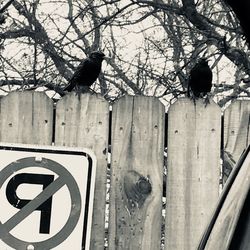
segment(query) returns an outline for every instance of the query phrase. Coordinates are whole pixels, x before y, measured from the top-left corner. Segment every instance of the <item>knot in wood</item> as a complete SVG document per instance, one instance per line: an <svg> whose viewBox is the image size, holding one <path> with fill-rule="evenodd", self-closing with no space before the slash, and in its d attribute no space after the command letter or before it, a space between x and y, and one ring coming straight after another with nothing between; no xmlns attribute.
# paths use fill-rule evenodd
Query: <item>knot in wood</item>
<svg viewBox="0 0 250 250"><path fill-rule="evenodd" d="M147 194L151 193L152 189L151 184L148 179L142 176L141 176L136 184L138 188L139 191L143 194Z"/></svg>
<svg viewBox="0 0 250 250"><path fill-rule="evenodd" d="M146 199L151 192L152 191L152 187L150 182L148 178L146 178L135 171L128 171L126 175L124 177L124 191L127 198L129 210L134 208L136 207L140 208L144 203Z"/></svg>

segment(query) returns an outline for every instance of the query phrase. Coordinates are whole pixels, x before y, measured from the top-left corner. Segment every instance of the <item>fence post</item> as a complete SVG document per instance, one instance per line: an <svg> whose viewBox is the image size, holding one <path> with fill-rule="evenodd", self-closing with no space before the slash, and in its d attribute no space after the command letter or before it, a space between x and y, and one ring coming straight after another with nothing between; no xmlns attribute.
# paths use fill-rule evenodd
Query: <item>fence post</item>
<svg viewBox="0 0 250 250"><path fill-rule="evenodd" d="M170 108L168 114L168 153L166 199L167 204L166 211L166 233L165 250L194 250L210 215L217 201L219 192L220 160L221 122L221 110L213 101L205 107L203 101L197 100L195 106L192 101L187 98L181 98L174 103Z"/></svg>
<svg viewBox="0 0 250 250"><path fill-rule="evenodd" d="M225 110L224 115L224 149L223 180L224 184L232 168L238 160L243 151L248 145L250 142L250 102L245 100L236 100Z"/></svg>
<svg viewBox="0 0 250 250"><path fill-rule="evenodd" d="M104 244L105 224L105 214L106 192L106 178L107 164L108 142L109 120L109 105L101 95L93 95L88 93L82 94L79 98L74 92L63 97L58 103L56 109L56 120L55 145L65 146L82 147L92 149L97 158L97 166L95 188L92 226L90 249L103 249Z"/></svg>
<svg viewBox="0 0 250 250"><path fill-rule="evenodd" d="M165 110L163 105L155 98L139 96L127 96L122 98L113 106L112 117L112 150L111 173L110 210L109 235L109 249L115 250L122 249L131 249L156 250L160 249L161 237L161 227L162 217L161 213L162 205L163 152L164 132L164 120Z"/></svg>

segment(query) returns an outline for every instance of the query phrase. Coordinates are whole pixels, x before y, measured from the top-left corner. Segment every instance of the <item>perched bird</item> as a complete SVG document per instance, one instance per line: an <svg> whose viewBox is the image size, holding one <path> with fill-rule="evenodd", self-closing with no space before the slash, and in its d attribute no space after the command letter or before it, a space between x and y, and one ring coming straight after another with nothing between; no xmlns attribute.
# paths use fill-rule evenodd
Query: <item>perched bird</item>
<svg viewBox="0 0 250 250"><path fill-rule="evenodd" d="M102 61L103 61L105 56L104 53L97 51L90 53L89 57L83 60L77 67L75 72L69 81L69 85L64 88L64 91L72 91L75 87L75 90L79 93L88 91L90 86L95 82L99 75L101 70Z"/></svg>
<svg viewBox="0 0 250 250"><path fill-rule="evenodd" d="M195 99L200 98L206 96L205 100L206 104L209 103L208 95L207 94L211 91L212 83L212 72L210 68L206 59L202 58L197 62L195 66L191 69L188 84L188 97L192 98L195 103Z"/></svg>
<svg viewBox="0 0 250 250"><path fill-rule="evenodd" d="M250 1L248 0L225 0L226 3L232 8L240 22L240 24L246 37L247 41L250 47L250 25L249 27L250 21L250 14L249 16L250 10Z"/></svg>

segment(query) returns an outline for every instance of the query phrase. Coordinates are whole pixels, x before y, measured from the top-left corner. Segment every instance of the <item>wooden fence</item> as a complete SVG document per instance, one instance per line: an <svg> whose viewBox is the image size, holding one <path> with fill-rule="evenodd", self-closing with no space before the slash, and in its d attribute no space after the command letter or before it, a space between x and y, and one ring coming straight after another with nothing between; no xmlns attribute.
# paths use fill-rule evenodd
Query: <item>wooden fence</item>
<svg viewBox="0 0 250 250"><path fill-rule="evenodd" d="M127 96L122 98L112 105L112 120L110 116L110 104L99 95L84 94L79 98L74 93L66 95L54 105L53 101L42 92L12 92L7 96L0 99L0 141L5 142L47 145L85 147L92 149L97 157L97 172L95 189L94 210L91 237L91 249L104 249L105 227L105 218L108 154L109 143L111 144L111 165L109 207L108 249L154 250L162 248L162 203L164 148L165 134L167 138L167 167L165 239L165 250L188 250L194 249L208 218L218 199L221 161L221 145L223 145L226 159L229 165L238 160L242 150L250 143L249 134L250 101L236 101L227 108L223 115L219 107L213 102L206 107L200 100L195 105L188 99L184 98L180 99L169 108L168 115L168 121L165 121L165 108L155 97ZM169 124L165 133L165 122ZM109 140L111 130L111 143Z"/></svg>

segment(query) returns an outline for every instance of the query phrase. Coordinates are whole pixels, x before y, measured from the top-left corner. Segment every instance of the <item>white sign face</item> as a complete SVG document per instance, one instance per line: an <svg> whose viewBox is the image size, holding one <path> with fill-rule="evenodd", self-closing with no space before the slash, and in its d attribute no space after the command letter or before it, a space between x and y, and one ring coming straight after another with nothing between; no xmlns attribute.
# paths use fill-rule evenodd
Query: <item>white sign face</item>
<svg viewBox="0 0 250 250"><path fill-rule="evenodd" d="M6 144L0 146L0 249L9 250L45 250L50 249L61 250L72 249L77 250L89 248L93 200L94 196L94 188L96 165L96 160L92 152L86 149L80 150L80 149L49 147L39 147L31 145L18 145Z"/></svg>

